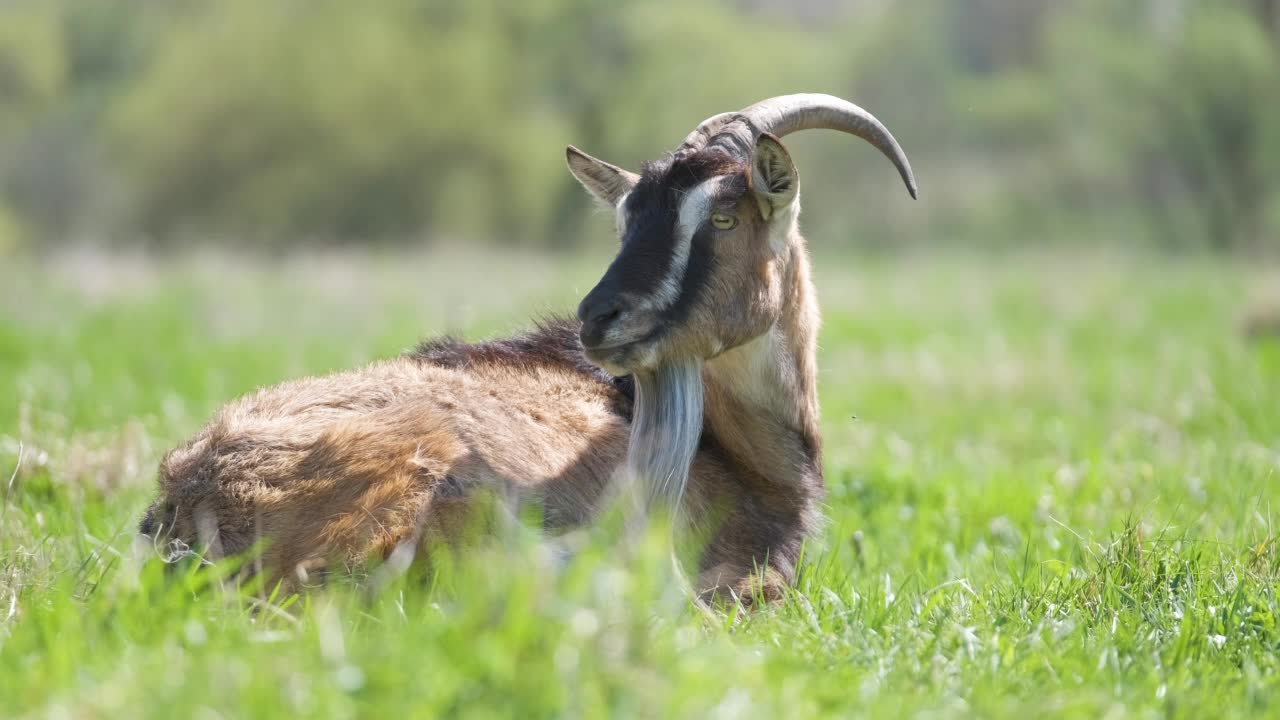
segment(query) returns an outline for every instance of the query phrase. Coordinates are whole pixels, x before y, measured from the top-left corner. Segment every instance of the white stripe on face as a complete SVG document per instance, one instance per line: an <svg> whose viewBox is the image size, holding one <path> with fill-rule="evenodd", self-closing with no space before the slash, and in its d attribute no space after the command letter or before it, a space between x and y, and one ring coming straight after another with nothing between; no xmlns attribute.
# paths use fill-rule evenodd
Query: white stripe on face
<svg viewBox="0 0 1280 720"><path fill-rule="evenodd" d="M686 192L680 200L675 231L676 236L668 271L652 294L648 295L641 303L647 310L662 310L674 305L679 296L688 261L693 236L709 214L714 200L720 192L724 177L715 177L702 182Z"/></svg>

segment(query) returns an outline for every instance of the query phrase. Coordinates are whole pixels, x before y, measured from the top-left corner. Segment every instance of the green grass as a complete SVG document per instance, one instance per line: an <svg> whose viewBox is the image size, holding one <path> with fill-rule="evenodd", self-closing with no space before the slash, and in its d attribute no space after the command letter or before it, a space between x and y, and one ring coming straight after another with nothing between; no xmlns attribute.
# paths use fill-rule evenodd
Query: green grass
<svg viewBox="0 0 1280 720"><path fill-rule="evenodd" d="M1277 279L1259 269L1208 260L1056 255L1013 258L818 258L825 319L820 360L830 524L810 548L800 585L787 602L750 614L700 615L681 599L660 556L620 560L598 546L558 573L531 547L481 548L427 583L399 582L371 596L351 584L297 599L229 595L204 571L165 579L154 563L135 567L129 547L161 454L193 431L220 403L261 384L350 366L401 351L426 334L450 330L475 338L516 328L536 313L571 308L603 266L603 259L451 254L249 262L212 255L169 261L67 257L0 268L0 483L24 453L0 513L0 715L7 717L664 717L1032 717L1280 717L1280 554L1275 547L1280 478L1280 341L1246 343L1237 330L1251 291Z"/></svg>

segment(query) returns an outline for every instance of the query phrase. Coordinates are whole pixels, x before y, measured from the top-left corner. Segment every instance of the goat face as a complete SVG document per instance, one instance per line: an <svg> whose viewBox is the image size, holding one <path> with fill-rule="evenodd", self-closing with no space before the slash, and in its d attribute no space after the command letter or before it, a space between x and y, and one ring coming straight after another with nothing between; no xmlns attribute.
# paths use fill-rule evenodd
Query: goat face
<svg viewBox="0 0 1280 720"><path fill-rule="evenodd" d="M778 318L783 303L782 276L793 242L797 242L798 176L789 154L775 136L762 134L748 153L736 153L719 146L683 149L665 160L648 163L638 176L570 148L567 159L574 176L598 199L616 210L620 251L598 284L585 297L578 308L582 343L590 360L618 375L648 370L677 359L708 359L764 334Z"/></svg>

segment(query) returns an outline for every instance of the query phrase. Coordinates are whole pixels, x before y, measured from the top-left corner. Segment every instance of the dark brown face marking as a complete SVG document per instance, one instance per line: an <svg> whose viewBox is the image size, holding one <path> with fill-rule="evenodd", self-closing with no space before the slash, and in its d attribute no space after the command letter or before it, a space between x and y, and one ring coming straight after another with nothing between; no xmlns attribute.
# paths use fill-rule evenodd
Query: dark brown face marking
<svg viewBox="0 0 1280 720"><path fill-rule="evenodd" d="M610 325L624 317L635 300L657 295L670 280L681 242L677 229L682 199L691 189L713 178L723 178L719 201L734 203L748 191L747 165L719 148L692 152L645 164L640 179L624 201L623 210L627 221L622 233L620 251L599 282L580 304L579 316L584 322L582 341L589 346L600 344ZM713 268L709 226L701 225L690 239L687 261L679 278L678 293L672 302L664 303L654 325L647 335L631 341L638 345L645 345L657 340L684 321L695 304Z"/></svg>

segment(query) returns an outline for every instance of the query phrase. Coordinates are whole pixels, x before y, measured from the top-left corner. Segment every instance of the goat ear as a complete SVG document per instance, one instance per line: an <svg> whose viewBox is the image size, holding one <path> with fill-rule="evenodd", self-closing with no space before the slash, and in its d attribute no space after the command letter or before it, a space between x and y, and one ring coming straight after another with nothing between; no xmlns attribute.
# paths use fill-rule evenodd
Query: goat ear
<svg viewBox="0 0 1280 720"><path fill-rule="evenodd" d="M567 163L572 175L597 199L610 207L616 207L621 198L631 191L639 179L638 175L591 156L569 145L566 150Z"/></svg>
<svg viewBox="0 0 1280 720"><path fill-rule="evenodd" d="M752 156L750 180L751 187L764 218L769 219L777 212L787 209L797 199L799 188L799 179L797 171L789 153L776 136L767 133L761 135L757 141Z"/></svg>

